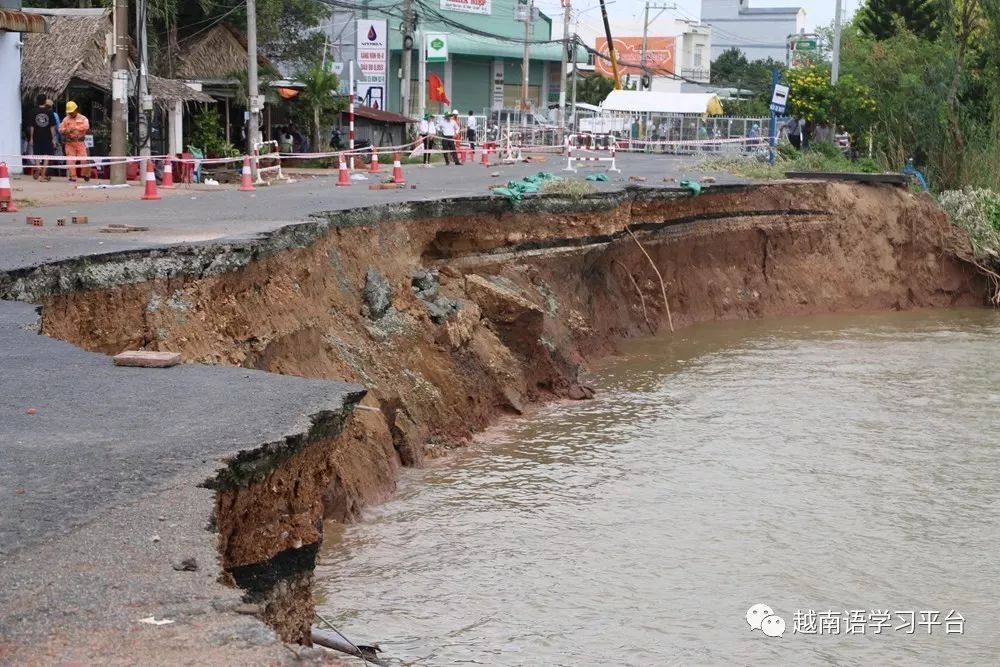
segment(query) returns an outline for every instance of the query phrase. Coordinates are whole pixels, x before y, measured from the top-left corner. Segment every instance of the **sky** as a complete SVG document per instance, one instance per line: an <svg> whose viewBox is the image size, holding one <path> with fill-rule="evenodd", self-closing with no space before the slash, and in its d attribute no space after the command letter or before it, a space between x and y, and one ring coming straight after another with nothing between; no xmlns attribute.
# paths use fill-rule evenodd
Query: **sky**
<svg viewBox="0 0 1000 667"><path fill-rule="evenodd" d="M642 31L642 18L645 0L606 0L613 36L640 36ZM750 0L750 7L802 7L807 11L806 24L808 31L831 24L834 16L834 0ZM573 5L574 12L581 12L579 33L590 43L597 34L603 34L598 0L574 0ZM683 19L699 19L701 4L700 0L655 0L655 4L677 5L677 9L664 12L659 20L674 18ZM553 38L560 38L562 33L562 10L559 0L534 0L536 4L553 20ZM846 17L851 17L862 0L843 0ZM650 35L656 35L657 22L651 22ZM651 16L656 12L651 9Z"/></svg>

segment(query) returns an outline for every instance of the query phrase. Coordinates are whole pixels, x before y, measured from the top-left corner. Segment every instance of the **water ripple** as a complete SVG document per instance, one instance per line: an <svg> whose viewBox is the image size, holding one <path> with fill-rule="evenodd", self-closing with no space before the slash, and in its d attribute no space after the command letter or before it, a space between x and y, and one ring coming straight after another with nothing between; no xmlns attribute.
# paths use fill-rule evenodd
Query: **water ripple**
<svg viewBox="0 0 1000 667"><path fill-rule="evenodd" d="M317 578L322 610L354 638L380 642L395 665L519 665L918 664L985 665L999 664L1000 472L997 437L1000 318L990 311L960 311L795 319L697 327L670 338L638 341L594 374L602 391L594 401L552 405L444 463L405 474L396 500L369 510L359 526L330 526ZM967 619L965 635L792 636L793 612L808 609L959 609ZM789 629L780 641L749 631L742 615L754 602L766 602L785 617Z"/></svg>

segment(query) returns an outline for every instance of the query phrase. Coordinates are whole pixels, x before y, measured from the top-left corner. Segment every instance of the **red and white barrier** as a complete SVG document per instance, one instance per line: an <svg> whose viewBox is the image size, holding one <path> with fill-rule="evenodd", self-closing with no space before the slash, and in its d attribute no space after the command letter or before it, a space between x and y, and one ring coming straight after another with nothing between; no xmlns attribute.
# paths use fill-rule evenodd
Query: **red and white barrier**
<svg viewBox="0 0 1000 667"><path fill-rule="evenodd" d="M620 172L616 165L616 144L613 138L603 146L587 148L574 147L574 140L576 135L571 135L567 137L566 146L567 166L562 171L570 171L574 173L578 171L574 165L574 161L579 162L609 163L607 170L613 172ZM610 153L609 157L602 157L574 155L574 150L580 151L584 150L591 151L606 151Z"/></svg>
<svg viewBox="0 0 1000 667"><path fill-rule="evenodd" d="M287 180L287 178L282 172L280 146L276 140L270 140L255 145L254 158L257 174L254 185L262 185L267 183L263 176L265 174L273 174L277 180ZM273 149L266 153L261 153L262 148L269 145ZM266 167L261 164L265 160L274 162Z"/></svg>

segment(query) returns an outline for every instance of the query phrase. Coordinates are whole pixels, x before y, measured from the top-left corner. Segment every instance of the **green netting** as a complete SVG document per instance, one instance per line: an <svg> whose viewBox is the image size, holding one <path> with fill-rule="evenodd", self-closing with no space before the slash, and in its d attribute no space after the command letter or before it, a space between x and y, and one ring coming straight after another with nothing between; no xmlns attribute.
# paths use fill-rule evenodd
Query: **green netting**
<svg viewBox="0 0 1000 667"><path fill-rule="evenodd" d="M700 184L697 180L684 179L679 182L680 187L686 188L690 190L695 197L700 194L702 189Z"/></svg>
<svg viewBox="0 0 1000 667"><path fill-rule="evenodd" d="M497 187L492 190L493 194L506 197L513 202L519 201L523 194L539 192L543 183L558 178L552 174L545 172L539 172L538 174L526 177L520 181L509 181L505 187Z"/></svg>

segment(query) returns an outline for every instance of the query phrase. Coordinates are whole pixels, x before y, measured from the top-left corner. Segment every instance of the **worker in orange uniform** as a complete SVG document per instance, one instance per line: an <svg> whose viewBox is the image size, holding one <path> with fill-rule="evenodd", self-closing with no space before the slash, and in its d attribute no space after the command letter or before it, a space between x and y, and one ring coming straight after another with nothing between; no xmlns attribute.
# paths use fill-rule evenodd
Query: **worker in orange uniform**
<svg viewBox="0 0 1000 667"><path fill-rule="evenodd" d="M87 158L87 149L85 143L85 138L90 129L89 120L78 112L78 106L73 100L66 103L66 116L59 125L64 141L64 150L67 161L68 181L76 182L76 164L81 161L75 158ZM81 162L81 171L85 181L89 181L90 170L85 161Z"/></svg>

